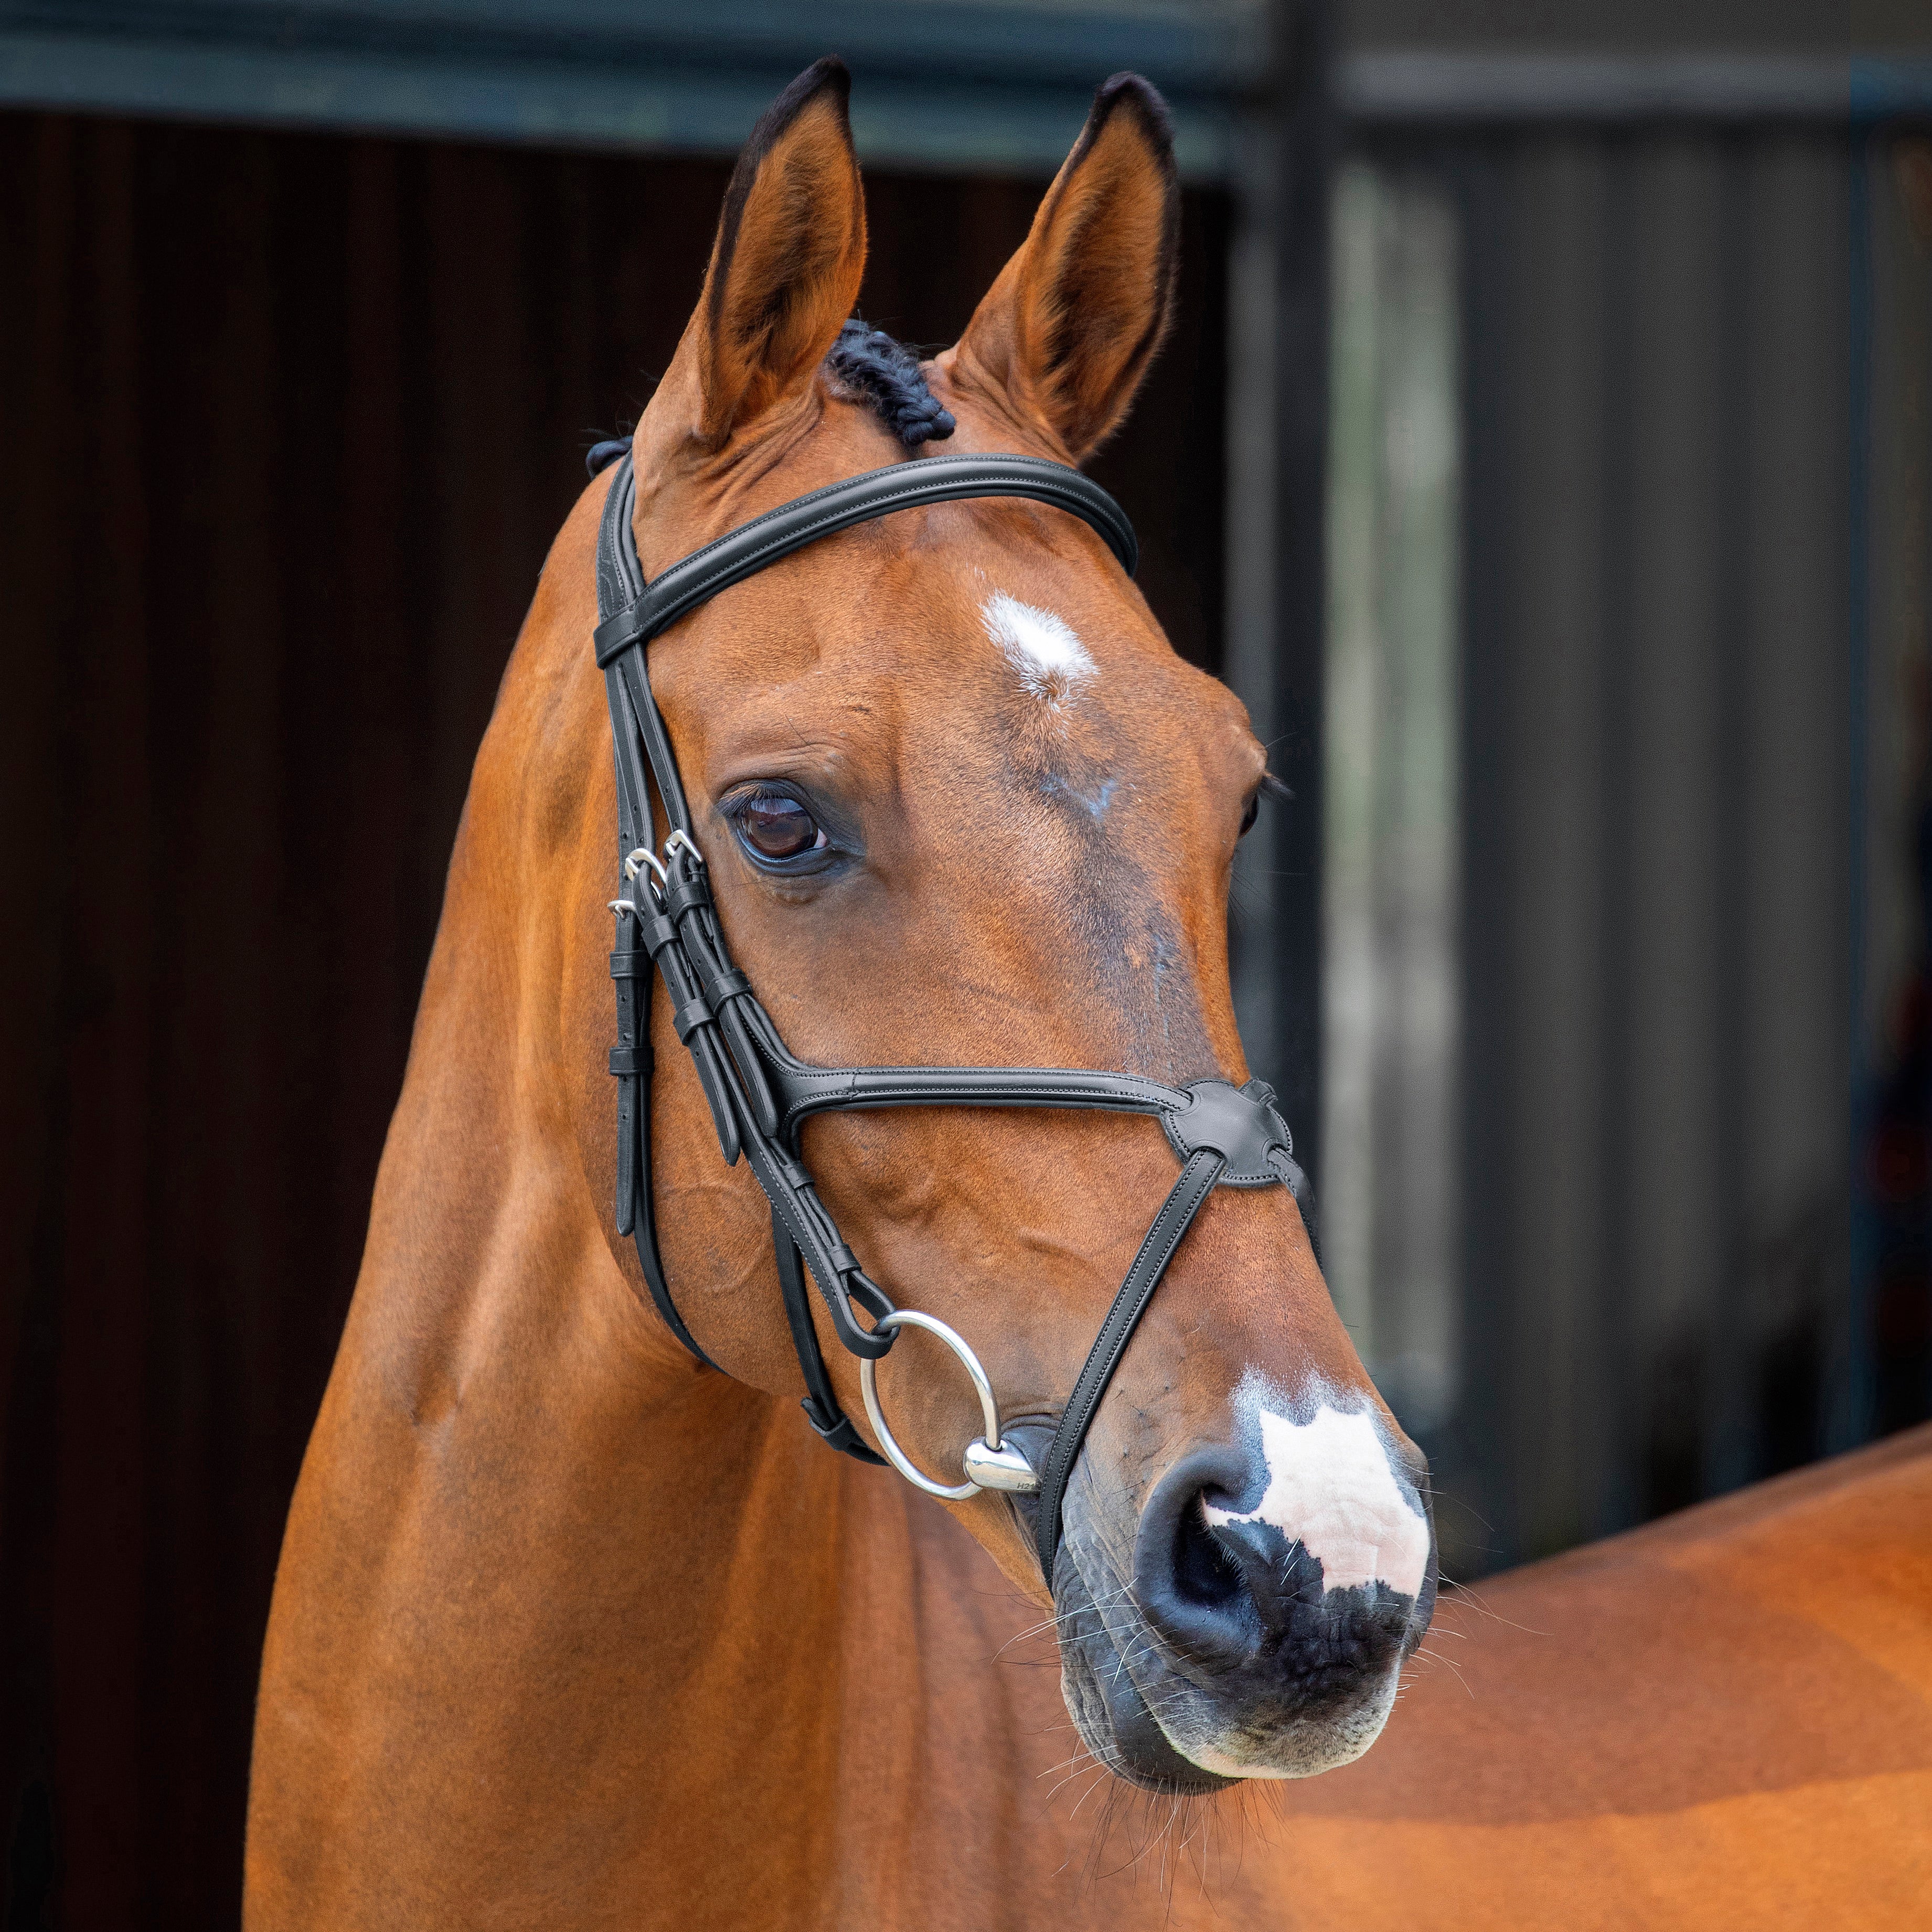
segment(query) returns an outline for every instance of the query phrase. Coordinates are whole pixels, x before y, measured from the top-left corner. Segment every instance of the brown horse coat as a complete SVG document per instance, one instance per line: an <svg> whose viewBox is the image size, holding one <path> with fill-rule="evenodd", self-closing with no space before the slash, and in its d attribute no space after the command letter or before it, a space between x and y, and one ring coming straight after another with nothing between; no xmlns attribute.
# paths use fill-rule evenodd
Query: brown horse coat
<svg viewBox="0 0 1932 1932"><path fill-rule="evenodd" d="M1505 1926L1647 1932L1856 1928L1899 1932L1932 1924L1932 1425L1484 1585L1457 1610L1448 1597L1431 1646L1383 1741L1360 1762L1288 1790L1280 1840L1292 1866L1297 1924L1396 1928L1424 1921L1438 1932Z"/></svg>
<svg viewBox="0 0 1932 1932"><path fill-rule="evenodd" d="M609 950L615 809L604 696L590 658L598 483L558 536L478 756L351 1313L292 1510L264 1658L251 1793L246 1912L250 1928L1004 1927L1305 1922L1323 1898L1440 1921L1400 1825L1312 1814L1269 1832L1267 1791L1152 1797L1102 1772L1207 1793L1228 1766L1271 1775L1342 1762L1372 1739L1433 1595L1424 1475L1342 1333L1285 1190L1209 1201L1135 1337L1070 1487L1054 1589L1084 1748L1031 1625L1048 1603L1022 1514L992 1492L944 1508L824 1450L802 1425L762 1198L742 1168L725 1168L662 998L654 1003L653 1176L666 1268L686 1320L728 1375L702 1370L667 1334L613 1225ZM960 504L907 514L799 554L671 628L650 656L733 950L795 1051L829 1064L944 1060L1125 1068L1170 1081L1246 1077L1226 986L1225 908L1232 852L1263 759L1229 694L1181 663L1091 532L1038 506ZM821 64L788 91L740 161L698 313L636 436L640 553L650 572L766 508L903 453L820 372L863 270L863 213L838 69ZM1151 1124L1112 1117L922 1111L814 1122L805 1151L844 1230L880 1280L970 1335L1012 1418L1051 1419L1174 1165ZM964 448L1078 458L1119 418L1160 335L1172 279L1173 168L1152 91L1112 82L1022 250L930 377ZM1170 1563L1231 1618L1248 1608L1216 1552L1296 1548L1305 1526L1268 1516L1256 1420L1326 1445L1312 1505L1332 1520L1385 1496L1405 1556L1344 1588L1295 1557L1267 1599L1301 1648L1273 1678L1204 1670L1144 1610ZM880 1378L901 1438L926 1468L955 1466L975 1409L945 1356L910 1336ZM809 800L850 861L817 877L765 875L735 842L734 800L778 784ZM1483 1819L1415 1826L1468 1845L1557 1787L1568 1724L1592 1736L1588 1696L1528 1744L1514 1736ZM982 620L994 592L1054 615L1088 656L1078 693L1018 682ZM1394 1728L1426 1742L1446 1692L1430 1679ZM1454 1736L1424 1789L1467 1783ZM828 1346L842 1401L858 1410L851 1362Z"/></svg>

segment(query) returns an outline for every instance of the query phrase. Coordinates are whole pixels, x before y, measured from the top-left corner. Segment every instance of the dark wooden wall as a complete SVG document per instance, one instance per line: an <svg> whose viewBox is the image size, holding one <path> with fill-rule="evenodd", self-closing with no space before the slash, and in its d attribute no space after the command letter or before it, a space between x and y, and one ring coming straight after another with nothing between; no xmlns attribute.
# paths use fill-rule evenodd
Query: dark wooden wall
<svg viewBox="0 0 1932 1932"><path fill-rule="evenodd" d="M545 548L582 482L581 451L643 405L697 294L725 166L20 115L0 121L0 808L6 913L0 963L0 1773L5 1928L202 1928L234 1923L256 1661L286 1505L346 1306L471 759ZM1140 524L1148 591L1180 648L1211 665L1220 638L1226 205L1190 196L1184 304L1177 334L1131 427L1096 467ZM884 177L870 183L874 254L864 312L911 340L948 341L1027 226L1041 184Z"/></svg>

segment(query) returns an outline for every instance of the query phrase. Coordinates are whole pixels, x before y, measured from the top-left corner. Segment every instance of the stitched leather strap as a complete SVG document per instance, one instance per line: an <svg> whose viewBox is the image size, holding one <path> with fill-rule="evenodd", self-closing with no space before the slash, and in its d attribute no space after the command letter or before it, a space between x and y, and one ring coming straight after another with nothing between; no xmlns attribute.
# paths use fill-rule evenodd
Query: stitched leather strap
<svg viewBox="0 0 1932 1932"><path fill-rule="evenodd" d="M775 1209L772 1223L773 1244L784 1309L808 1392L800 1404L812 1427L827 1444L862 1462L884 1467L886 1461L868 1447L840 1405L825 1365L812 1319L805 1282L802 1257Z"/></svg>
<svg viewBox="0 0 1932 1932"><path fill-rule="evenodd" d="M599 667L658 633L720 592L812 542L894 512L946 500L1010 496L1046 502L1081 518L1099 533L1130 576L1137 567L1137 544L1131 524L1111 496L1075 470L1044 459L1000 454L940 456L898 463L828 486L752 520L669 567L647 586L626 585L631 594L598 624L595 637ZM621 473L634 494L631 466L626 463Z"/></svg>
<svg viewBox="0 0 1932 1932"><path fill-rule="evenodd" d="M795 1060L788 1054L772 1070L784 1104L780 1133L790 1141L805 1119L820 1112L920 1106L1036 1107L1165 1114L1186 1108L1190 1096L1185 1091L1139 1076L1082 1069L919 1066L823 1069Z"/></svg>
<svg viewBox="0 0 1932 1932"><path fill-rule="evenodd" d="M1060 1510L1066 1484L1102 1396L1140 1319L1192 1220L1218 1180L1226 1162L1220 1153L1204 1148L1191 1155L1146 1235L1108 1311L1068 1400L1042 1470L1035 1536L1044 1579L1051 1590L1059 1540Z"/></svg>

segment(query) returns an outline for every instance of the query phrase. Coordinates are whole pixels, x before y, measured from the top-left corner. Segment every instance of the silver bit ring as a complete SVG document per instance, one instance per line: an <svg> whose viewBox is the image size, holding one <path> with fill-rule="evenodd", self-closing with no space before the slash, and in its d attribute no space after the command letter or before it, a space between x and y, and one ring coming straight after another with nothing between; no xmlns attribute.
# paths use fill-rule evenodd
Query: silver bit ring
<svg viewBox="0 0 1932 1932"><path fill-rule="evenodd" d="M883 1454L901 1475L924 1492L946 1500L966 1500L987 1486L1028 1491L1037 1489L1037 1478L1016 1450L1002 1442L998 1408L989 1380L975 1352L958 1332L938 1318L914 1310L901 1309L879 1318L876 1328L917 1328L932 1334L946 1345L965 1369L980 1401L985 1435L969 1445L962 1462L969 1479L952 1486L933 1481L914 1465L897 1443L885 1420L877 1393L875 1361L866 1357L860 1359L860 1374L864 1405ZM992 1479L991 1483L970 1479L975 1468Z"/></svg>

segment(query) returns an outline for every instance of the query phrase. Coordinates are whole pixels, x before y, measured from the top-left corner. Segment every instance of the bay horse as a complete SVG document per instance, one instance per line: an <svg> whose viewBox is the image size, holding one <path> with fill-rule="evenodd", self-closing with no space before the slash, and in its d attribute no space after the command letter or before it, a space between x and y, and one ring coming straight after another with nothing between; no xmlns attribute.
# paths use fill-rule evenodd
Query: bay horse
<svg viewBox="0 0 1932 1932"><path fill-rule="evenodd" d="M991 1489L935 1507L890 1474L826 1453L804 1426L766 1199L744 1167L721 1162L706 1099L664 1001L652 1007L651 1198L674 1304L710 1370L670 1330L613 1204L620 1137L608 1089L610 736L589 651L603 479L559 536L479 755L351 1316L292 1510L263 1663L251 1796L245 1916L250 1926L1264 1927L1662 1928L1920 1924L1932 1886L1932 1430L1494 1582L1461 1622L1468 1654L1408 1675L1401 1718L1365 1757L1434 1602L1426 1477L1334 1322L1303 1222L1282 1190L1209 1195L1138 1328L1072 1472L1048 1590L1031 1496ZM1102 538L1037 502L922 507L806 548L674 625L649 653L731 944L789 1039L815 1060L1128 1067L1167 1082L1241 1076L1222 951L1229 857L1264 771L1228 694L1177 661ZM1158 99L1130 77L1109 82L1023 246L951 350L915 370L868 338L844 352L865 244L842 70L821 63L760 124L733 179L700 308L634 442L635 544L654 577L699 544L928 442L1077 461L1119 421L1159 340L1173 285L1174 180ZM1118 1115L922 1110L818 1118L803 1144L825 1198L880 1276L972 1337L1019 1444L1038 1454L1174 1156L1146 1124ZM915 1465L947 1469L981 1420L943 1348L912 1333L880 1381ZM836 1402L854 1412L853 1358L825 1348Z"/></svg>
<svg viewBox="0 0 1932 1932"><path fill-rule="evenodd" d="M698 308L618 469L594 480L556 539L477 758L350 1314L292 1506L263 1654L245 1879L248 1926L986 1926L1187 1922L1197 1904L1156 1883L1112 1896L1085 1874L1086 1822L1048 1805L1042 1773L1068 1760L1168 1816L1216 1820L1251 1787L1345 1764L1374 1742L1432 1613L1436 1570L1426 1466L1370 1384L1333 1310L1294 1195L1285 1131L1247 1077L1228 994L1226 916L1234 849L1265 784L1264 756L1231 693L1175 656L1081 493L931 502L826 536L688 610L648 644L649 704L597 676L600 568L631 550L648 580L781 506L892 464L915 485L955 455L1065 471L1121 420L1166 329L1175 281L1178 194L1165 110L1136 76L1109 81L1018 250L952 348L922 365L849 324L865 263L865 214L841 66L820 62L778 98L736 164ZM749 1173L754 1128L716 1111L718 1030L749 998L811 1066L1091 1070L1162 1102L1162 1121L1030 1104L819 1114L802 1125L795 1162L830 1216L800 1335L788 1319L777 1152ZM621 946L704 880L700 925L739 964L650 1004L649 1038L612 1048L613 849L626 730L661 712L669 748L616 906ZM1176 1154L1211 1172L1151 1274L1052 1512L1035 1481L1156 1204L1176 1198ZM1004 1450L946 1335L998 1394L1012 1486L950 1485L940 1508L891 1473L827 1451L797 1415L802 1360L830 1375L820 1428L870 1456L891 1432L915 1474ZM837 1287L883 1282L945 1334L904 1330L866 1392ZM1210 1102L1262 1145L1240 1187L1231 1147L1185 1138L1185 1109ZM997 1660L1018 1627L1053 1618L1061 1682ZM656 1062L644 1120L619 1121L611 1090ZM644 1137L646 1199L617 1211L613 1180ZM1244 1882L1278 1902L1286 1876L1257 1865ZM665 794L674 767L688 795L688 834Z"/></svg>
<svg viewBox="0 0 1932 1932"><path fill-rule="evenodd" d="M1486 1583L1469 1598L1451 1591L1429 1666L1412 1673L1398 1723L1362 1762L1282 1791L1269 1853L1291 1870L1296 1923L1366 1932L1488 1932L1498 1926L1553 1932L1915 1932L1932 1923L1932 1424Z"/></svg>

